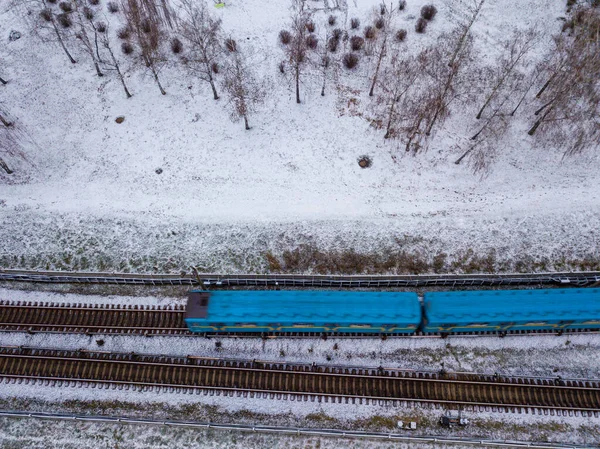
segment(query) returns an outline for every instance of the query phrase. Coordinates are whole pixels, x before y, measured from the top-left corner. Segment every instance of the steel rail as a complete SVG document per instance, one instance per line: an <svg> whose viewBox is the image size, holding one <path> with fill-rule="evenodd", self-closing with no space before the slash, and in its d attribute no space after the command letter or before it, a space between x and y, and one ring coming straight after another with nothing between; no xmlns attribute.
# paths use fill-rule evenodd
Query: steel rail
<svg viewBox="0 0 600 449"><path fill-rule="evenodd" d="M27 348L0 347L0 378L58 382L78 382L107 385L122 385L130 387L210 390L268 395L289 395L297 397L317 397L340 401L357 400L408 402L454 406L498 407L506 409L524 408L598 413L600 409L600 384L596 381L563 381L557 386L555 380L527 379L521 382L498 376L491 381L488 376L445 374L441 377L427 375L401 375L397 372L387 372L381 368L364 372L351 367L335 370L307 370L305 366L256 366L256 362L244 361L236 363L206 363L201 359L192 359L184 357L152 356L102 352L98 353L89 352Z"/></svg>
<svg viewBox="0 0 600 449"><path fill-rule="evenodd" d="M36 332L65 332L94 334L95 333L113 333L155 335L187 335L192 333L187 329L184 321L185 309L183 305L168 306L132 305L65 304L45 303L21 301L13 302L0 300L0 331L5 332L17 331Z"/></svg>
<svg viewBox="0 0 600 449"><path fill-rule="evenodd" d="M278 337L293 338L341 338L345 339L374 337L389 338L447 338L444 334L423 334L419 332L407 335L403 334L341 333L309 333L269 332L263 333L225 332L196 333L189 331L184 321L185 309L183 305L168 306L134 305L136 306L116 304L111 305L54 303L42 303L27 301L12 301L0 300L0 332L107 334L120 334L154 336L163 335L221 337L225 336L240 338L274 338ZM461 333L452 335L467 337L516 335L521 336L548 334L594 334L600 331L589 329L560 329L558 330L508 331L504 333L483 332Z"/></svg>
<svg viewBox="0 0 600 449"><path fill-rule="evenodd" d="M349 288L360 287L364 288L445 286L450 287L490 286L545 285L572 285L577 286L600 285L600 272L578 272L486 274L382 275L306 275L284 274L206 274L202 273L158 274L60 272L0 269L0 281L11 281L53 283L127 284L136 285L184 285L195 286L200 285L213 288L278 286L283 287L326 287Z"/></svg>

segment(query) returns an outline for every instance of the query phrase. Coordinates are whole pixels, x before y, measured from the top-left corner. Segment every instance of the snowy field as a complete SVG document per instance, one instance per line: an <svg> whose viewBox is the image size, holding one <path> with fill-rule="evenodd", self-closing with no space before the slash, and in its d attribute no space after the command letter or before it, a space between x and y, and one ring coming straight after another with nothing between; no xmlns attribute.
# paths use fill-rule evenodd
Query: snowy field
<svg viewBox="0 0 600 449"><path fill-rule="evenodd" d="M592 151L564 159L562 149L537 146L525 133L526 119L516 120L490 170L482 177L467 163L453 164L469 145L467 136L477 129L473 111L457 111L436 133L428 151L414 156L406 155L401 142L387 140L355 111L369 111L368 90L374 59L365 57L351 75L344 68L329 79L325 97L320 97L321 81L316 68L309 68L301 79L301 106L295 103L292 79L276 68L285 55L277 43L277 33L289 23L289 3L252 0L230 0L224 9L210 9L223 20L223 28L252 55L269 88L264 104L251 119L252 131L229 121L226 100L213 101L209 86L189 75L172 58L160 73L167 95L162 96L146 71L127 67L126 78L134 97L126 99L114 73L99 80L87 56L74 43L69 47L79 62L71 65L56 42L41 42L23 19L23 9L3 7L0 13L2 76L10 81L0 88L0 104L14 121L28 160L9 159L14 175L0 174L0 266L11 267L144 271L185 269L193 264L205 270L235 272L277 270L277 263L269 265L266 256L270 252L281 262L283 252L299 246L322 251L390 254L397 258L415 255L429 262L436 255L448 255L438 268L443 271L464 271L469 263L451 263L475 257L490 257L488 265L472 264L473 271L584 268L596 268L600 257L597 231L600 227L600 155ZM495 59L509 30L536 28L543 37L529 56L534 64L549 47L551 34L559 32L566 12L563 0L487 0L473 29L476 59L483 64ZM439 13L422 36L413 31L423 0L408 0L407 9L395 18L395 26L408 28L406 51L415 53L464 20L470 1L435 0ZM367 23L378 0L349 0L346 12L334 11L342 28L354 16ZM314 12L318 37L325 33L328 12ZM367 153L374 162L369 169L360 169L356 159ZM20 30L22 38L8 42L10 30ZM415 271L415 267L391 267L390 271ZM310 263L297 266L302 272L315 269ZM117 116L125 116L123 124L114 123ZM354 271L352 265L338 270ZM315 9L324 5L310 1Z"/></svg>

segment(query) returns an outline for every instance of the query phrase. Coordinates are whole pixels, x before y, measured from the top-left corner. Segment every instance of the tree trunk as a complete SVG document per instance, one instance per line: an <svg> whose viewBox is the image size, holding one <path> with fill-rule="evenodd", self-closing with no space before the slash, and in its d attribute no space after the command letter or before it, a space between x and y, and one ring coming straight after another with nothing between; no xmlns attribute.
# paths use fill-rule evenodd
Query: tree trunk
<svg viewBox="0 0 600 449"><path fill-rule="evenodd" d="M386 129L386 134L384 135L384 139L388 139L390 137L390 133L393 116L396 102L392 100L392 102L389 113L387 126Z"/></svg>
<svg viewBox="0 0 600 449"><path fill-rule="evenodd" d="M296 63L295 68L295 76L296 96L296 100L297 104L300 104L301 102L300 100L299 83L300 70L299 65L300 64Z"/></svg>
<svg viewBox="0 0 600 449"><path fill-rule="evenodd" d="M0 82L4 85L6 85L8 82L1 77L0 78Z"/></svg>
<svg viewBox="0 0 600 449"><path fill-rule="evenodd" d="M159 88L162 95L166 95L166 91L163 88L158 77L158 74L155 69L154 64L151 65L151 70L154 78Z"/></svg>
<svg viewBox="0 0 600 449"><path fill-rule="evenodd" d="M5 127L9 127L12 126L12 122L7 121L5 117L1 114L0 115L0 121Z"/></svg>
<svg viewBox="0 0 600 449"><path fill-rule="evenodd" d="M133 95L129 92L127 87L123 76L120 70L118 65L116 65L116 69L121 82L127 97L127 98L131 98L132 96Z"/></svg>
<svg viewBox="0 0 600 449"><path fill-rule="evenodd" d="M386 34L383 41L381 49L379 54L375 72L374 75L369 93L369 96L373 97L374 93L374 89L376 84L381 63L385 52L385 48L387 39L387 34Z"/></svg>
<svg viewBox="0 0 600 449"><path fill-rule="evenodd" d="M172 30L173 28L173 24L171 18L171 16L168 5L166 1L167 0L161 0L161 6L163 10L163 15L168 25Z"/></svg>
<svg viewBox="0 0 600 449"><path fill-rule="evenodd" d="M492 92L483 105L476 116L476 118L478 121L481 117L484 111L491 101L495 94L502 84L504 80L504 78L500 83L495 86Z"/></svg>
<svg viewBox="0 0 600 449"><path fill-rule="evenodd" d="M73 64L77 62L71 55L67 49L65 45L58 29L56 25L56 23L53 16L51 22L52 24L58 40L61 46L68 57L71 63L73 63Z"/></svg>
<svg viewBox="0 0 600 449"><path fill-rule="evenodd" d="M4 169L5 172L10 175L10 174L14 173L13 172L8 166L5 162L5 161L0 158L0 168Z"/></svg>
<svg viewBox="0 0 600 449"><path fill-rule="evenodd" d="M95 26L94 29L94 33L95 47L97 59L99 62L103 62L101 57L100 56L99 52L98 37L98 31L97 33Z"/></svg>
<svg viewBox="0 0 600 449"><path fill-rule="evenodd" d="M113 62L113 65L116 70L127 97L127 98L131 98L132 94L129 92L124 79L122 72L120 71L120 67L116 58L113 53L108 41L108 37L104 37L107 39L104 43L105 48L107 49L110 55Z"/></svg>
<svg viewBox="0 0 600 449"><path fill-rule="evenodd" d="M550 84L557 75L558 72L556 72L552 74L552 75L547 81L536 95L536 98L540 98L540 97Z"/></svg>
<svg viewBox="0 0 600 449"><path fill-rule="evenodd" d="M210 80L210 82L211 88L213 92L213 96L214 100L219 100L219 97L213 80L211 75Z"/></svg>
<svg viewBox="0 0 600 449"><path fill-rule="evenodd" d="M531 84L525 92L516 106L510 115L513 116L515 114L529 92L533 84Z"/></svg>
<svg viewBox="0 0 600 449"><path fill-rule="evenodd" d="M245 129L248 130L250 130L251 129L248 122L247 115L244 114L243 118L244 118L245 125Z"/></svg>
<svg viewBox="0 0 600 449"><path fill-rule="evenodd" d="M101 77L105 76L104 75L101 71L100 69L97 61L94 61L94 65L98 76Z"/></svg>
<svg viewBox="0 0 600 449"><path fill-rule="evenodd" d="M537 121L535 123L532 127L528 132L528 135L533 136L536 131L538 128L553 109L555 105L552 105L541 118Z"/></svg>
<svg viewBox="0 0 600 449"><path fill-rule="evenodd" d="M455 162L456 165L459 165L466 156L474 149L476 145L472 145L463 155L458 158Z"/></svg>
<svg viewBox="0 0 600 449"><path fill-rule="evenodd" d="M534 115L539 115L542 111L553 103L556 99L556 97L554 98L545 104L540 107L539 109L534 112Z"/></svg>

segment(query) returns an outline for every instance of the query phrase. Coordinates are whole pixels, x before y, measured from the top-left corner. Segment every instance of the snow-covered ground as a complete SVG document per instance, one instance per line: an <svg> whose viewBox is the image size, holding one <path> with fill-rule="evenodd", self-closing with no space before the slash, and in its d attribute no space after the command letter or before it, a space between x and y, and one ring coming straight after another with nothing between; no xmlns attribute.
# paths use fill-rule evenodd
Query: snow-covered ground
<svg viewBox="0 0 600 449"><path fill-rule="evenodd" d="M252 131L229 121L225 100L214 102L206 85L188 75L173 60L160 74L168 95L162 97L150 77L137 68L127 74L133 98L126 100L115 76L97 78L85 54L70 45L79 62L70 65L59 46L32 35L16 9L0 11L2 75L11 81L0 88L1 102L23 133L29 162L10 159L15 175L0 175L0 265L14 267L147 270L157 269L176 270L195 264L212 271L266 271L266 252L277 255L304 243L325 250L351 249L365 253L404 251L430 256L442 252L449 255L449 261L460 259L469 249L482 256L495 249L499 269L514 269L518 260L545 260L546 269L574 266L569 261L600 258L596 231L600 226L600 179L597 169L600 155L591 153L564 160L558 148L536 148L524 131L525 121L513 127L489 175L482 180L466 165L452 162L465 150L466 138L475 128L474 111L459 111L439 129L428 152L413 157L405 155L398 142L387 141L362 118L350 114L346 107L352 97L366 110L371 66L364 58L358 71L330 80L326 97L319 96L321 80L312 69L302 79L302 105L295 104L291 80L278 74L277 65L285 56L277 44L277 33L289 23L288 2L232 0L214 13L222 18L224 28L246 49L258 54L258 70L268 77L269 94L259 114L251 117ZM559 32L565 4L551 0L487 0L473 31L479 60L493 61L510 29L535 27L545 35L531 57L538 58L548 47L551 33ZM414 23L424 0L412 0L395 21L408 29L407 51L418 51L463 19L468 1L434 0L439 12L424 36L414 33ZM365 25L378 0L354 0L348 3L347 20L358 16ZM372 168L360 169L356 157L368 153L374 161ZM316 12L319 36L324 33L327 13ZM12 29L23 32L19 41L7 42ZM125 123L116 124L115 117L125 115ZM341 27L346 15L337 13Z"/></svg>

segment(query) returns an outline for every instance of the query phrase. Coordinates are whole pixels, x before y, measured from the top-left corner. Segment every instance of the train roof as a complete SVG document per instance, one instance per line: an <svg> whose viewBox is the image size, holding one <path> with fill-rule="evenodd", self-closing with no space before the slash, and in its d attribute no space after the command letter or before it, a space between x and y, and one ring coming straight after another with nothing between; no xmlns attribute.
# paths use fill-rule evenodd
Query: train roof
<svg viewBox="0 0 600 449"><path fill-rule="evenodd" d="M208 300L207 318L190 313L186 314L186 319L199 319L214 322L304 322L318 321L329 322L368 322L374 324L394 324L398 322L418 323L420 319L420 307L417 295L413 293L395 292L317 291L212 291ZM190 293L201 293L197 291Z"/></svg>
<svg viewBox="0 0 600 449"><path fill-rule="evenodd" d="M571 289L511 290L469 291L447 292L431 292L424 295L426 317L429 323L451 324L469 321L485 322L489 321L498 322L506 322L536 320L549 321L569 321L600 319L600 288L574 288Z"/></svg>

